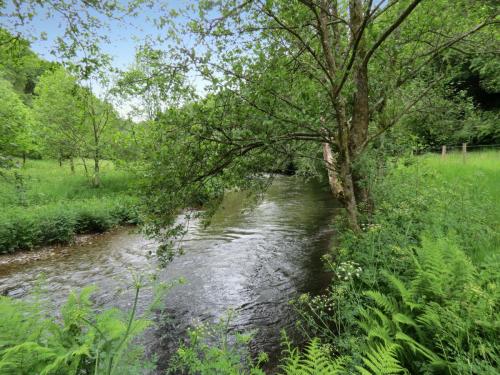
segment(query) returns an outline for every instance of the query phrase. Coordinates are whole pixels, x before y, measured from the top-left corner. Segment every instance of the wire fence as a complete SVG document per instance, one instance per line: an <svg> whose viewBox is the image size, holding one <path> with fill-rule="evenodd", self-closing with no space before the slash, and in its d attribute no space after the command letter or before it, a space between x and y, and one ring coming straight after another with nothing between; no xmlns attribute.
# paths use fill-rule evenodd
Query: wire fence
<svg viewBox="0 0 500 375"><path fill-rule="evenodd" d="M461 152L463 153L486 150L500 150L500 144L474 144L470 145L466 143L458 145L447 145L426 147L421 149L415 150L413 154L419 154L419 155L427 153L441 153L443 156L449 152Z"/></svg>

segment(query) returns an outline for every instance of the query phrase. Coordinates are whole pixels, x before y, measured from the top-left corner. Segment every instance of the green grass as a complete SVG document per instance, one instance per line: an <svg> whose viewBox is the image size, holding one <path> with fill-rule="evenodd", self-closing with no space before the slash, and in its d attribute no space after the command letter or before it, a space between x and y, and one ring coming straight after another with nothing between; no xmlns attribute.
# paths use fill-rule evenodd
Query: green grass
<svg viewBox="0 0 500 375"><path fill-rule="evenodd" d="M347 370L339 373L410 374L446 373L469 374L494 374L500 367L500 342L498 338L500 295L498 286L500 281L500 152L468 153L465 164L460 154L448 154L445 159L433 154L397 160L372 185L376 212L363 218L363 232L358 236L348 230L339 216L336 233L337 244L325 260L334 277L329 289L320 297L303 296L294 303L302 317L300 323L309 337L316 336L347 364Z"/></svg>
<svg viewBox="0 0 500 375"><path fill-rule="evenodd" d="M473 152L467 153L465 163L461 153L449 153L445 158L435 155L425 155L420 158L419 162L426 166L434 169L445 178L448 182L472 191L476 192L492 202L492 211L498 220L500 220L500 152L496 151L483 151L481 152Z"/></svg>
<svg viewBox="0 0 500 375"><path fill-rule="evenodd" d="M29 207L39 205L48 204L65 200L69 201L93 198L102 198L120 194L130 194L133 190L134 179L127 171L116 169L111 162L104 161L101 166L102 186L97 189L92 187L85 175L82 163L75 163L75 173L71 174L70 167L66 161L61 168L56 160L28 160L25 166L17 171L22 175L25 192L16 191L16 185L12 175L8 181L0 179L0 207L10 207L24 205ZM88 167L92 162L88 161Z"/></svg>
<svg viewBox="0 0 500 375"><path fill-rule="evenodd" d="M464 163L462 153L450 153L444 158L436 154L425 155L416 159L415 164L408 170L400 173L399 178L404 178L409 172L425 183L424 187L426 195L435 191L436 198L434 218L439 226L444 226L444 232L454 231L458 233L464 249L473 260L479 263L486 257L497 252L500 248L500 152L496 151L469 152Z"/></svg>
<svg viewBox="0 0 500 375"><path fill-rule="evenodd" d="M14 170L0 180L0 205L3 209L0 213L0 253L11 252L21 249L31 249L44 245L70 242L76 234L85 233L101 232L119 224L137 221L135 189L135 181L132 175L126 171L115 168L111 162L102 162L101 187L97 188L92 187L84 172L83 165L77 163L74 175L66 162L61 168L55 160L29 160L23 168Z"/></svg>

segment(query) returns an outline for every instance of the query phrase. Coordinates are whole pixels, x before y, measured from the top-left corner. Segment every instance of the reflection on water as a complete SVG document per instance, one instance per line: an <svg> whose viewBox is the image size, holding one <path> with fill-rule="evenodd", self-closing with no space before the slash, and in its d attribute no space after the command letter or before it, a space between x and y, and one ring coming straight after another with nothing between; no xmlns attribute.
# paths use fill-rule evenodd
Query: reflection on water
<svg viewBox="0 0 500 375"><path fill-rule="evenodd" d="M335 207L329 193L316 185L291 177L278 177L262 199L252 210L248 210L250 203L242 193L229 193L208 228L201 228L195 221L183 241L185 255L178 257L159 273L162 280L173 280L182 276L187 282L171 291L164 304L171 317L167 323L159 322L159 327L148 339L161 361L165 362L186 327L196 322L213 321L221 317L231 308L237 311L231 329L243 330L259 329L252 348L275 354L279 351L279 331L283 328L292 328L295 318L288 301L299 293L320 290L328 280L322 270L320 257L329 246L331 235L330 225ZM155 248L155 243L128 229L123 228L94 238L86 243L49 251L38 259L6 264L0 260L0 289L15 297L25 297L33 288L40 274L44 274L44 283L54 306L59 306L65 299L69 291L90 284L98 285L97 301L105 305L127 306L131 299L122 288L130 282L132 270L143 273L155 271L156 264L147 254ZM146 307L150 294L146 290L141 296L142 305Z"/></svg>

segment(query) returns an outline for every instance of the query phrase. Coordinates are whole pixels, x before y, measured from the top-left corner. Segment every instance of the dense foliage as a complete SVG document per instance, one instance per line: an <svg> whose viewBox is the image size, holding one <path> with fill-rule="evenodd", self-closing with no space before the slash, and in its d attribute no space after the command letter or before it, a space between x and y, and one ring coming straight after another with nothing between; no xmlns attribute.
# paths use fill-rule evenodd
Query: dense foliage
<svg viewBox="0 0 500 375"><path fill-rule="evenodd" d="M131 174L117 169L109 162L103 165L102 178L103 186L99 189L92 188L83 174L83 166L78 163L74 166L75 174L71 173L70 166L65 164L61 168L56 161L48 161L28 160L20 173L0 179L0 203L3 209L0 213L0 253L11 252L22 249L31 249L45 245L58 244L71 242L77 234L103 232L119 224L136 224L139 220L138 199L133 190L134 180Z"/></svg>
<svg viewBox="0 0 500 375"><path fill-rule="evenodd" d="M313 297L304 295L295 302L303 317L304 328L320 337L333 357L341 356L350 366L349 372L382 374L397 373L457 373L492 374L498 372L498 311L499 297L497 287L500 275L498 271L500 242L499 231L500 220L498 202L498 153L486 153L472 156L464 166L459 155L443 161L435 157L421 157L409 160L410 166L398 162L376 186L379 206L365 224L363 233L357 236L345 231L338 247L326 260L334 275L331 287L324 295Z"/></svg>
<svg viewBox="0 0 500 375"><path fill-rule="evenodd" d="M117 309L108 309L100 312L90 299L95 288L87 287L78 293L72 293L61 310L61 319L57 320L49 316L42 300L27 302L0 296L1 329L0 338L0 370L4 374L135 374L152 369L151 363L143 361L143 349L134 343L133 339L146 330L153 323L148 318L137 314L138 294L142 284L136 283L131 312L125 313Z"/></svg>
<svg viewBox="0 0 500 375"><path fill-rule="evenodd" d="M346 208L352 229L359 231L359 212L372 204L364 160L385 141L393 150L470 142L496 142L498 116L495 105L481 108L488 95L495 96L497 88L495 72L497 56L491 52L498 35L495 7L488 1L460 2L451 8L448 1L411 1L377 2L356 0L335 2L287 1L246 2L230 1L202 1L178 17L176 27L168 28L172 20L160 14L160 21L181 46L165 50L152 48L149 43L139 52L137 66L128 77L128 82L140 82L135 91L143 101L181 97L166 109L159 105L147 112L153 124L151 152L146 163L152 178L149 195L157 229L170 225L177 208L190 205L198 197L216 204L225 190L250 187L249 177L269 171L284 170L291 164L301 172L327 178L334 196ZM189 88L186 70L203 77L204 93L200 98ZM192 35L195 40L183 38L184 34ZM161 212L157 210L158 204L166 208ZM480 92L472 82L479 82Z"/></svg>
<svg viewBox="0 0 500 375"><path fill-rule="evenodd" d="M285 336L283 358L279 370L286 374L498 374L500 209L498 155L492 152L462 157L451 155L442 159L421 153L445 145L493 146L500 141L499 113L500 105L498 4L491 0L292 0L203 0L187 3L185 9L169 9L162 1L0 0L0 254L49 244L70 242L76 234L104 231L116 225L144 221L144 232L162 241L158 254L162 260L172 260L175 236L184 233L177 216L187 208L201 208L209 220L227 191L241 189L257 193L268 187L270 172L288 172L322 180L345 209L336 221L337 244L324 262L334 276L330 288L321 296L304 295L293 302L302 318L297 324L309 341L304 348L296 348ZM0 373L121 373L146 371L131 340L151 323L134 317L135 311L125 316L119 310L96 312L90 298L90 288L70 297L59 318L48 317L46 308L36 303L0 297ZM201 327L191 330L172 364L172 370L193 374L261 374L265 355L254 360L246 350L252 335L238 334L231 339L223 323L214 330ZM138 16L143 4L157 11L152 20L160 34L137 47L135 64L124 72L118 72L100 46L107 38L102 26ZM64 36L56 39L52 51L58 62L47 62L31 51L29 40L48 37L43 30L30 31L28 24L41 15L60 21ZM128 105L134 118L125 120L118 114Z"/></svg>

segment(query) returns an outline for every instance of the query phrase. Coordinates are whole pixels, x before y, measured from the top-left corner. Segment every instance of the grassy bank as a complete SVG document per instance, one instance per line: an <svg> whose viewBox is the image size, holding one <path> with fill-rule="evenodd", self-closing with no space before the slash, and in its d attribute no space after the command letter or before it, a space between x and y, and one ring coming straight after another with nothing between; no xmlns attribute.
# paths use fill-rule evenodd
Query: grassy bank
<svg viewBox="0 0 500 375"><path fill-rule="evenodd" d="M329 289L321 296L302 295L294 304L301 317L298 323L310 341L301 353L286 340L279 374L377 374L497 374L500 367L500 291L498 287L500 277L500 153L472 153L464 165L460 155L450 154L445 160L434 154L394 161L374 184L375 213L365 217L361 235L350 232L340 217L336 220L338 244L324 259L334 276ZM178 369L191 374L264 374L259 368L265 356L252 360L245 349L250 339L248 335L236 336L236 347L227 342L227 323L223 322L221 332L215 331L216 342L205 327L189 332L189 342L181 347L171 365L174 374ZM100 365L98 353L104 353L111 347L111 355L122 355L121 344L129 333L119 321L108 324L107 315L95 318L104 334L94 335L93 326L85 327L78 335L88 332L99 340L78 353L59 342L60 335L47 345L45 336L36 337L42 344L27 347L28 336L11 337L10 349L0 354L0 366L11 366L14 360L35 358L29 368L44 369L48 366L69 366L72 362L62 362L58 358L72 358L90 368L96 368ZM0 299L0 310L29 310L29 306L13 305L13 299ZM143 357L122 357L131 359L126 368L143 368ZM31 354L47 352L48 345L52 358L40 360ZM20 315L12 314L14 320L6 322L6 333L11 331ZM112 197L124 197L129 195L117 192ZM66 203L77 204L78 200L66 199ZM123 328L115 335L115 325ZM79 202L88 202L93 197L87 197ZM104 328L112 330L111 339ZM64 326L60 329L65 333L70 332Z"/></svg>
<svg viewBox="0 0 500 375"><path fill-rule="evenodd" d="M101 232L119 224L136 222L138 217L135 208L137 200L134 194L134 179L126 172L115 168L111 162L105 162L102 166L102 187L93 188L86 177L82 165L76 164L74 174L67 163L61 167L56 161L46 160L29 160L24 167L16 170L0 179L0 243L0 254L23 249L32 249L38 246L70 242L76 234Z"/></svg>
<svg viewBox="0 0 500 375"><path fill-rule="evenodd" d="M306 360L329 363L331 373L394 374L497 374L499 369L500 345L500 291L498 287L500 275L500 153L496 152L470 153L464 165L461 155L450 154L444 159L437 155L428 155L397 161L387 170L384 178L375 184L376 212L365 219L362 235L355 235L340 226L340 243L325 260L335 276L328 291L322 296L312 297L304 295L295 304L302 317L301 324L308 335L319 337L324 345L320 351L317 344L304 353L301 360L292 356L295 362L304 364ZM289 361L291 369L296 365Z"/></svg>

